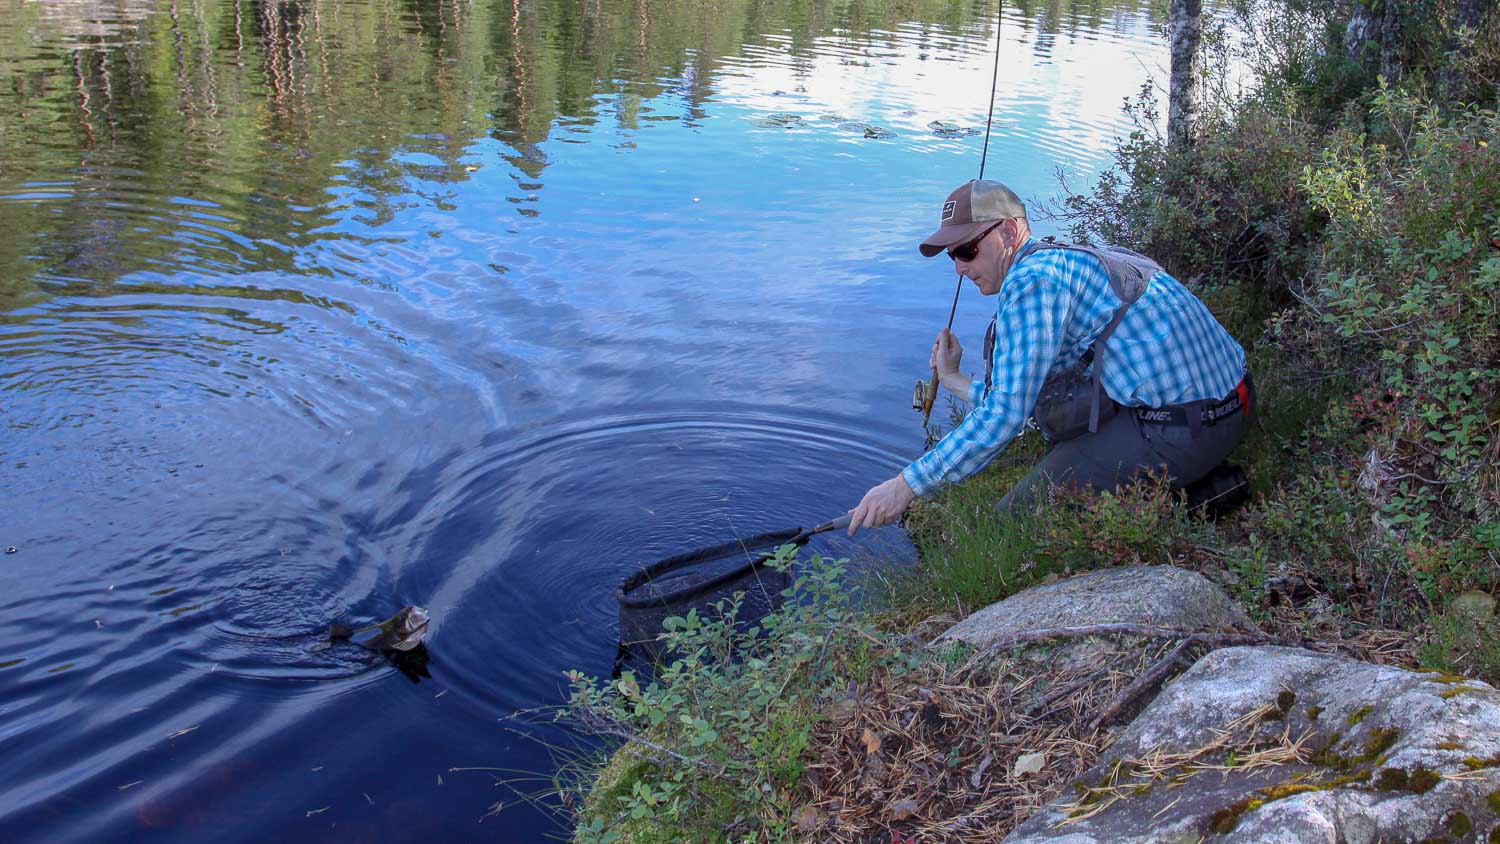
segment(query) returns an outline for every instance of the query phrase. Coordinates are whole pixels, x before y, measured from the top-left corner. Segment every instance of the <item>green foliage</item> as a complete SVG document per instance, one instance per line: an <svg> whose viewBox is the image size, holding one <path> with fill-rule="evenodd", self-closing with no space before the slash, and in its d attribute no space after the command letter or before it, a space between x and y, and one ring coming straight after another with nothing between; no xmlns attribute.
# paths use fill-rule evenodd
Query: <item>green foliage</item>
<svg viewBox="0 0 1500 844"><path fill-rule="evenodd" d="M1433 618L1432 634L1419 648L1418 656L1424 666L1477 677L1492 684L1500 682L1500 624L1494 619L1480 619L1462 611L1450 611Z"/></svg>
<svg viewBox="0 0 1500 844"><path fill-rule="evenodd" d="M1230 6L1233 23L1242 40L1237 51L1219 58L1220 69L1227 68L1232 59L1242 63L1255 79L1254 87L1246 96L1249 102L1282 110L1292 102L1316 115L1337 112L1343 103L1356 96L1373 78L1372 71L1361 62L1345 56L1343 42L1350 4L1323 0L1236 0ZM1241 103L1233 102L1219 112L1234 112Z"/></svg>
<svg viewBox="0 0 1500 844"><path fill-rule="evenodd" d="M1137 127L1115 149L1116 170L1102 175L1091 194L1071 194L1063 200L1060 216L1070 221L1075 240L1126 245L1156 257L1178 278L1279 287L1303 273L1324 218L1305 202L1298 177L1302 164L1314 155L1319 143L1318 130L1296 114L1284 114L1271 107L1249 104L1235 121L1217 126L1190 148L1171 150L1158 130L1161 120L1154 92L1148 85L1126 109Z"/></svg>
<svg viewBox="0 0 1500 844"><path fill-rule="evenodd" d="M562 716L599 735L626 741L618 754L638 761L611 769L583 803L575 838L581 842L607 842L784 840L794 817L791 795L803 774L821 701L877 669L900 671L902 664L880 641L873 627L854 610L842 582L845 560L833 561L814 556L783 595L786 603L754 623L740 618L741 597L716 603L710 613L668 618L660 640L665 657L649 681L627 671L614 681L599 681L571 671L572 696ZM784 546L770 564L783 571L795 564L796 547Z"/></svg>
<svg viewBox="0 0 1500 844"><path fill-rule="evenodd" d="M1201 526L1188 517L1180 497L1174 494L1165 479L1144 479L1115 491L1096 494L1067 488L1054 488L1045 507L1031 526L1037 558L1065 571L1084 570L1106 565L1169 565L1203 534Z"/></svg>
<svg viewBox="0 0 1500 844"><path fill-rule="evenodd" d="M1266 496L1244 516L1245 538L1235 549L1235 561L1253 577L1264 581L1268 574L1266 561L1277 561L1274 570L1277 574L1294 573L1319 592L1342 604L1360 603L1379 590L1381 580L1392 565L1391 549L1380 533L1371 530L1370 508L1357 487L1357 475L1350 470L1312 472Z"/></svg>
<svg viewBox="0 0 1500 844"><path fill-rule="evenodd" d="M1347 129L1335 135L1317 162L1304 167L1303 180L1312 201L1330 215L1322 270L1305 295L1306 308L1284 325L1283 337L1351 366L1367 365L1366 384L1382 398L1363 407L1368 451L1365 478L1382 510L1382 522L1421 542L1438 538L1500 513L1500 497L1495 496L1495 422L1488 411L1500 382L1500 184L1500 124L1494 112L1441 113L1428 102L1381 85L1372 100L1370 134Z"/></svg>
<svg viewBox="0 0 1500 844"><path fill-rule="evenodd" d="M1164 483L1145 481L1103 494L1055 486L1030 510L1002 515L995 507L1027 467L1016 454L919 506L908 518L908 528L922 552L922 562L914 571L890 577L884 601L899 609L972 611L1054 576L1112 565L1170 564L1204 537L1209 529L1187 515L1181 501ZM1017 450L1026 453L1029 442Z"/></svg>

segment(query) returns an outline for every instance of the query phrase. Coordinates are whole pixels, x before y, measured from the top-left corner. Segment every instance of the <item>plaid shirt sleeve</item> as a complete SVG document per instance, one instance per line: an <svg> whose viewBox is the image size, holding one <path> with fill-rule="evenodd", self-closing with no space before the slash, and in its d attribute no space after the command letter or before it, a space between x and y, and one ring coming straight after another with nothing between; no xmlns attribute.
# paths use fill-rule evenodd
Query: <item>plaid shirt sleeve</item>
<svg viewBox="0 0 1500 844"><path fill-rule="evenodd" d="M925 454L904 469L902 475L915 494L926 496L946 484L963 480L986 466L1020 433L1034 406L1045 379L1059 353L1077 302L1074 292L1083 280L1075 277L1080 269L1076 263L1058 260L1060 251L1050 251L1012 269L999 295L995 349L992 361L993 386L986 392L981 380L972 385L969 397L974 406L962 422Z"/></svg>

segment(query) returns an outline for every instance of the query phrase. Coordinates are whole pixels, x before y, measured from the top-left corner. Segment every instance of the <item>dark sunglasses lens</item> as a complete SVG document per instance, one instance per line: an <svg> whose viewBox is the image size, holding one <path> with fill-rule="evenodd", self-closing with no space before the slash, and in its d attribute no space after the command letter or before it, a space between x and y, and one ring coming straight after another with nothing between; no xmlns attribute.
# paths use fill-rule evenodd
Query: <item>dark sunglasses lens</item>
<svg viewBox="0 0 1500 844"><path fill-rule="evenodd" d="M977 255L977 242L972 242L956 247L948 251L949 257L956 261L961 260L967 262L973 261Z"/></svg>

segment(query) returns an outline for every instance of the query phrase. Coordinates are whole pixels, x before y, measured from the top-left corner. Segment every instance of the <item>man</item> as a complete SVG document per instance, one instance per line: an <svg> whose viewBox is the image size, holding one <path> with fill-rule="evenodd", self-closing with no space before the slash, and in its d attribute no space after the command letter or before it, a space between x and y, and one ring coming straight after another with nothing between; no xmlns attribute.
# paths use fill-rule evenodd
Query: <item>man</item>
<svg viewBox="0 0 1500 844"><path fill-rule="evenodd" d="M930 357L942 386L973 404L963 422L897 476L869 490L851 513L850 532L895 523L914 500L974 474L995 458L1034 416L1053 445L1032 471L1000 501L1002 512L1032 503L1046 483L1071 483L1111 490L1141 473L1164 469L1178 488L1203 478L1237 446L1249 429L1253 402L1244 351L1195 296L1151 260L1124 250L1069 247L1032 239L1024 205L1012 190L995 181L975 180L955 189L944 202L939 228L918 247L925 257L946 251L960 276L969 278L984 295L999 295L997 315L985 344L993 342L984 382L973 382L961 372L962 347L949 331L940 331Z"/></svg>

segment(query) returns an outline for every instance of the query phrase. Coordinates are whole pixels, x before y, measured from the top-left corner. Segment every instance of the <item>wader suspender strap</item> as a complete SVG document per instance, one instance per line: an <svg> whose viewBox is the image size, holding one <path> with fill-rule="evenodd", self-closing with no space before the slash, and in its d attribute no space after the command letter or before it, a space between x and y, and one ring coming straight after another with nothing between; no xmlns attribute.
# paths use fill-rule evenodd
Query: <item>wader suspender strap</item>
<svg viewBox="0 0 1500 844"><path fill-rule="evenodd" d="M1092 377L1094 393L1090 414L1089 432L1097 433L1100 410L1099 395L1103 390L1101 382L1105 345L1134 302L1146 291L1150 278L1163 269L1152 259L1121 247L1108 247L1101 249L1057 242L1049 237L1039 242L1039 248L1058 248L1084 252L1097 258L1106 270L1112 290L1123 303L1115 311L1110 321L1090 345L1084 357L1093 361ZM996 339L997 313L990 321L984 338L983 349L985 364L985 385L986 393L992 386L992 362ZM1201 420L1196 420L1193 424L1201 424Z"/></svg>
<svg viewBox="0 0 1500 844"><path fill-rule="evenodd" d="M1101 384L1104 352L1108 339L1125 316L1132 302L1126 300L1114 313L1111 320L1090 346L1090 351L1094 352L1092 380L1093 388L1092 406L1090 411L1089 432L1094 433L1098 432L1100 409L1100 396L1104 391Z"/></svg>

